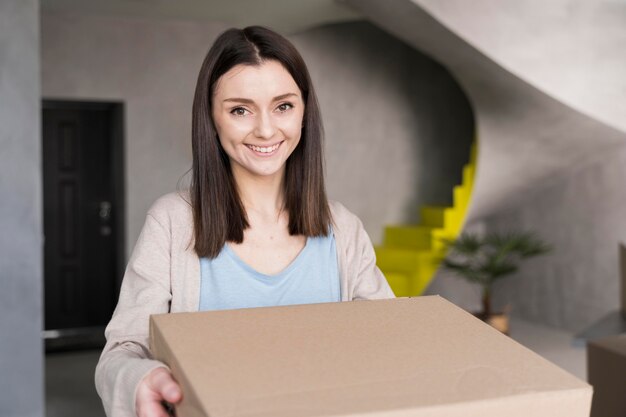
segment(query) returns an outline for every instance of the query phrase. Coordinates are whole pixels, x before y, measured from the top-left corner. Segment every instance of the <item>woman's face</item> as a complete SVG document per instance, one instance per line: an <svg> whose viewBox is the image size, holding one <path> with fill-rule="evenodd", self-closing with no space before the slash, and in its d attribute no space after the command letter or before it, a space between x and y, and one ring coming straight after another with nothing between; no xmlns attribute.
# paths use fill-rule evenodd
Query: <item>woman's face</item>
<svg viewBox="0 0 626 417"><path fill-rule="evenodd" d="M304 103L299 88L289 73L279 62L271 60L263 63L259 66L237 65L223 75L217 82L212 99L212 114L221 145L229 157L234 175L270 176L283 174L286 161L300 141L304 111Z"/></svg>

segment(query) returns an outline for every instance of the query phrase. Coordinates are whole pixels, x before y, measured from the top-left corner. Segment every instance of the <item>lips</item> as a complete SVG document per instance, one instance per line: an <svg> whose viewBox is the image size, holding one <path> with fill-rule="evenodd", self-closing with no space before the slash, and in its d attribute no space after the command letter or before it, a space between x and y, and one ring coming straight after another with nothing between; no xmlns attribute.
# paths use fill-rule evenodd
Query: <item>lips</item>
<svg viewBox="0 0 626 417"><path fill-rule="evenodd" d="M259 146L247 144L245 145L250 149L256 154L267 156L274 154L276 151L284 141L280 142L270 146Z"/></svg>

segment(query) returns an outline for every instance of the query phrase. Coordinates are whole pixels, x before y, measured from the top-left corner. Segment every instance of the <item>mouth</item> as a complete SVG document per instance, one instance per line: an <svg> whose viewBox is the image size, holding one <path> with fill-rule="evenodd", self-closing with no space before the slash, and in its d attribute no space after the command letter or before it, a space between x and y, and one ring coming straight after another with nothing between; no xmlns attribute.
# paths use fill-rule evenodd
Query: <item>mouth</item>
<svg viewBox="0 0 626 417"><path fill-rule="evenodd" d="M244 144L257 155L266 157L275 154L281 145L284 141L284 140L280 142L270 146L265 147L252 145L248 144Z"/></svg>

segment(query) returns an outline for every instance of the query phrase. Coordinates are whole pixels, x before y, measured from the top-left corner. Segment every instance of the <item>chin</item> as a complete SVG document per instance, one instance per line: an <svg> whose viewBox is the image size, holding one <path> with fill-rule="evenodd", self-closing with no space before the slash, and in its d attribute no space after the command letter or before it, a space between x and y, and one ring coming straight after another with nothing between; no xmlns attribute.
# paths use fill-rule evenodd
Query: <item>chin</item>
<svg viewBox="0 0 626 417"><path fill-rule="evenodd" d="M249 175L256 177L271 177L277 175L281 175L284 171L285 165L284 163L279 166L265 167L240 165L239 168L244 171Z"/></svg>

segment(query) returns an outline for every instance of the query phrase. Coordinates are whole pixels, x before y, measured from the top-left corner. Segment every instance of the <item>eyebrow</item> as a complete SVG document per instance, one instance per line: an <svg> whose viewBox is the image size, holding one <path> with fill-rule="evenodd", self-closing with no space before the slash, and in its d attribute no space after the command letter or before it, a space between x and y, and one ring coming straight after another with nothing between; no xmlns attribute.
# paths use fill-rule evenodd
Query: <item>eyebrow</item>
<svg viewBox="0 0 626 417"><path fill-rule="evenodd" d="M222 101L227 102L239 102L243 103L254 104L254 101L250 99L244 98L229 98ZM293 93L288 93L274 97L273 101L277 101L292 96L296 96L297 98L297 94Z"/></svg>

